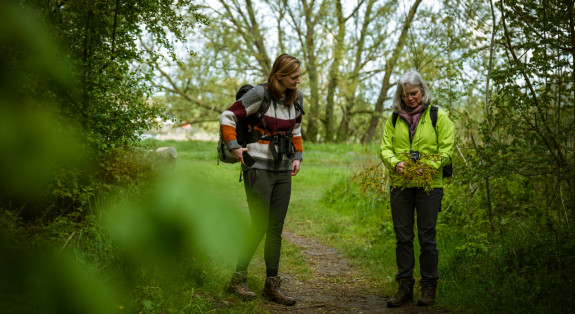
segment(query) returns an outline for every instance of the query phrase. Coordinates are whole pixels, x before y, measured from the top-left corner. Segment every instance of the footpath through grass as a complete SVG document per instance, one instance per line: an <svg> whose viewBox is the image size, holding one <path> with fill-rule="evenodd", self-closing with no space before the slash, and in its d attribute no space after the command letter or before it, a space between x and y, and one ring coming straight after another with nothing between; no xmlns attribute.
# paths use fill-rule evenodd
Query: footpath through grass
<svg viewBox="0 0 575 314"><path fill-rule="evenodd" d="M171 253L171 259L179 261L168 278L154 267L142 267L132 276L138 283L132 294L128 312L207 312L262 313L267 311L261 298L246 303L225 291L235 267L238 250L237 240L246 232L236 228L248 221L248 211L242 183L238 182L240 172L239 165L217 164L214 142L147 142L150 149L160 146L175 146L179 155L174 166L165 169L168 184L150 204L152 222L155 237L160 236L170 242L182 235L191 235L189 230L172 230L186 225L177 221L187 221L209 237L200 238L192 232L190 246L202 247L196 241L209 242L208 248L217 247L217 255L192 250L181 255ZM364 278L366 294L390 296L395 292L395 238L387 196L375 191L363 191L351 178L355 173L379 162L377 145L368 146L339 144L306 144L301 171L293 180L292 198L285 225L286 229L339 250ZM516 239L512 237L497 239L500 243L490 242L481 223L472 224L463 219L462 206L456 202L461 187L453 185L445 189L444 207L438 219L438 232L439 266L441 277L438 285L437 304L431 309L442 311L464 309L471 312L483 312L495 308L503 312L517 310L516 303L521 302L520 312L527 312L531 309L566 309L563 290L556 287L556 293L547 292L552 283L548 278L562 279L551 271L557 264L567 274L572 273L570 246L560 247L546 255L517 254L519 248L529 249L531 241L508 246L505 239ZM300 281L306 281L312 274L297 247L284 240L279 274L288 274ZM258 293L262 290L265 278L262 245L250 264L248 284ZM154 239L151 244L146 241L145 250L166 252L165 243ZM529 278L537 279L538 284L531 289L519 284ZM414 276L419 276L419 266L416 258ZM420 252L416 235L414 251ZM183 213L168 208L185 208ZM132 221L135 217L131 217L118 221ZM530 235L526 233L521 239L530 239ZM154 243L160 243L160 248L154 248ZM492 300L493 304L485 303L486 299ZM518 299L516 293L526 297ZM132 215L141 212L139 207ZM541 299L531 297L540 294Z"/></svg>
<svg viewBox="0 0 575 314"><path fill-rule="evenodd" d="M261 298L246 303L225 291L235 267L240 241L245 234L249 216L242 182L238 182L240 171L239 165L217 164L215 142L168 142L144 141L144 148L151 150L161 146L175 146L178 152L176 163L156 163L154 168L159 177L131 191L129 186L108 197L94 197L87 206L81 220L71 217L59 217L47 225L26 223L10 211L4 211L0 217L7 243L13 244L6 249L4 298L0 298L1 308L16 309L20 312L37 312L41 309L59 309L52 312L121 313L196 313L207 312L264 313L268 311ZM575 268L575 238L570 225L560 228L553 224L557 217L552 211L536 217L547 223L528 219L524 210L505 215L500 213L491 233L481 196L469 197L469 185L455 176L445 190L444 206L437 223L440 279L438 286L437 304L431 310L464 309L469 312L570 312L573 307ZM292 198L285 226L287 230L338 249L364 279L366 293L390 297L395 291L395 239L387 197L378 191L363 191L359 184L350 179L353 174L379 162L377 145L367 146L339 144L306 144L301 171L293 180ZM313 276L298 247L284 240L280 272L303 282ZM263 289L265 271L261 245L250 265L248 283L257 293ZM513 187L512 182L501 182L501 186ZM415 277L420 273L416 258ZM416 238L414 250L420 252ZM147 156L143 166L149 166Z"/></svg>
<svg viewBox="0 0 575 314"><path fill-rule="evenodd" d="M83 289L73 299L78 308L91 308L93 313L198 313L206 312L231 313L268 313L261 297L246 303L225 291L234 270L241 238L245 235L249 216L242 182L238 182L240 171L239 165L217 164L215 142L168 142L146 141L142 145L151 150L161 146L175 146L178 152L177 162L154 165L159 177L138 192L127 192L105 200L96 198L90 206L82 225L64 224L66 220L56 220L49 230L69 230L56 235L59 252L56 256L73 255L69 265L55 258L53 265L41 263L41 276L48 282L38 295L44 295L48 285L52 302L68 302L70 281ZM438 284L437 304L430 309L439 311L464 309L469 312L566 312L573 309L575 243L572 230L532 228L537 225L514 218L515 225L499 223L498 233L490 234L480 197L474 197L474 203L465 202L469 186L455 179L445 190L444 207L437 221L440 280ZM324 245L338 249L355 268L355 274L363 277L365 294L391 296L395 291L395 239L387 196L378 191L363 190L352 178L355 173L379 162L377 145L306 144L301 171L293 180L292 199L284 228L301 236L315 239ZM288 274L299 282L309 279L312 274L298 247L284 240L279 274ZM250 264L248 284L258 293L262 290L265 277L262 245ZM25 234L24 225L16 224L12 216L6 216L9 234ZM30 297L7 302L23 310ZM39 261L43 259L22 257L22 261ZM416 257L415 277L420 275ZM417 237L414 243L415 252L419 252ZM474 219L464 213L471 208ZM40 232L38 236L54 234ZM9 290L15 297L21 294Z"/></svg>
<svg viewBox="0 0 575 314"><path fill-rule="evenodd" d="M382 246L371 242L375 232L379 236L381 227L388 215L385 203L375 201L363 200L358 190L351 190L346 178L350 177L355 171L377 161L377 150L376 146L306 144L303 163L299 174L293 178L292 197L284 228L306 237L312 237L325 244L339 249L343 254L351 258L353 263L364 269L370 285L365 287L376 293L389 293L395 288L390 284L395 268L391 246L382 250ZM160 146L176 146L178 155L174 171L179 175L189 176L201 181L200 185L204 188L213 191L237 205L247 218L248 213L243 184L239 182L239 165L217 164L214 142L159 142L149 141L144 143L152 148ZM235 311L265 311L260 300L244 303L223 292L235 267L235 258L220 259L216 272L210 276L211 284L199 289L205 296L210 295L214 304L226 304L225 308ZM289 273L304 280L311 275L297 247L284 240L280 273ZM253 258L249 271L250 275L249 284L256 291L263 289L264 269L262 245ZM350 200L354 200L369 204L372 208L354 208ZM357 211L364 216L359 218Z"/></svg>

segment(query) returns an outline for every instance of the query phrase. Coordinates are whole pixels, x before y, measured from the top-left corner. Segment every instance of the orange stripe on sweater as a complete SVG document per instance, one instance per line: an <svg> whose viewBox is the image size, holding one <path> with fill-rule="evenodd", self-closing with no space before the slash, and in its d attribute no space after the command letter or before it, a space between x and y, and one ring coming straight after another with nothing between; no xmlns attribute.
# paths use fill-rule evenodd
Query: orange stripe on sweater
<svg viewBox="0 0 575 314"><path fill-rule="evenodd" d="M300 137L293 137L292 140L293 143L295 148L295 151L299 152L303 152L302 138ZM257 144L266 144L266 145L270 143L270 141L264 140L258 140Z"/></svg>
<svg viewBox="0 0 575 314"><path fill-rule="evenodd" d="M299 152L303 152L302 138L298 136L299 137L293 137L292 140L293 143L295 148L295 151Z"/></svg>
<svg viewBox="0 0 575 314"><path fill-rule="evenodd" d="M265 134L266 136L270 136L272 133L268 131L264 131L264 129L262 127L258 126L254 126L253 129L257 131L261 134Z"/></svg>
<svg viewBox="0 0 575 314"><path fill-rule="evenodd" d="M292 140L293 143L295 148L295 151L302 152L303 152L302 139L301 137L293 137ZM264 144L268 145L270 142L271 141L263 140L258 140L257 144Z"/></svg>
<svg viewBox="0 0 575 314"><path fill-rule="evenodd" d="M237 140L237 135L235 127L234 127L227 125L221 125L221 129L220 130L224 139L224 140L226 143L232 140Z"/></svg>

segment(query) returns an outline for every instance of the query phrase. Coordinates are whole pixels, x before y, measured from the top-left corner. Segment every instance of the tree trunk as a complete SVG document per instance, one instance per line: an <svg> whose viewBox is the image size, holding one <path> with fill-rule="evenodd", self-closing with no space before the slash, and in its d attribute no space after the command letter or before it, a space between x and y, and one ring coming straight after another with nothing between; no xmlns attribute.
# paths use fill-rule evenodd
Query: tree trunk
<svg viewBox="0 0 575 314"><path fill-rule="evenodd" d="M335 45L333 49L333 58L328 77L328 87L325 112L325 141L329 142L333 141L335 137L334 120L334 114L335 94L338 86L340 74L339 70L343 54L345 43L345 34L346 30L345 25L345 19L343 15L341 0L336 0L336 9L338 25L338 32L335 37Z"/></svg>
<svg viewBox="0 0 575 314"><path fill-rule="evenodd" d="M303 10L303 17L305 25L305 34L296 26L296 31L302 44L303 52L305 59L305 67L309 80L310 94L306 101L308 110L308 114L304 126L304 131L302 135L304 139L313 142L317 142L319 131L317 122L319 117L319 80L318 67L316 53L315 41L316 35L315 28L318 23L319 19L325 15L326 1L322 2L317 12L313 12L315 1L310 3L306 0L301 0L301 7ZM300 17L296 17L292 10L288 6L288 11L295 26L299 25Z"/></svg>
<svg viewBox="0 0 575 314"><path fill-rule="evenodd" d="M572 0L567 2L569 2L568 8L569 20L569 26L571 41L571 45L572 63L571 65L572 69L572 73L573 82L575 82L575 16L574 9L575 1ZM575 90L574 88L574 92L575 94Z"/></svg>
<svg viewBox="0 0 575 314"><path fill-rule="evenodd" d="M114 14L113 26L112 31L112 39L111 54L111 58L114 59L115 57L116 38L116 34L118 26L118 15L120 7L120 0L116 0Z"/></svg>
<svg viewBox="0 0 575 314"><path fill-rule="evenodd" d="M265 43L257 20L253 9L252 0L246 0L247 11L248 11L250 22L251 24L249 28L254 39L254 44L258 52L255 54L256 58L260 64L266 75L271 72L271 60L267 53Z"/></svg>
<svg viewBox="0 0 575 314"><path fill-rule="evenodd" d="M271 71L271 59L269 58L263 36L253 8L252 0L246 0L245 5L243 5L235 1L231 1L219 0L219 1L229 16L229 20L234 26L236 32L242 37L246 44L245 47L252 47L250 53L255 57L263 76L267 77ZM244 8L248 14L247 18L244 14ZM238 17L234 16L235 11Z"/></svg>
<svg viewBox="0 0 575 314"><path fill-rule="evenodd" d="M355 104L355 97L359 83L360 78L359 74L361 70L363 61L363 56L368 28L373 20L372 19L372 11L375 1L376 0L369 0L366 9L359 40L356 45L357 48L354 59L354 67L349 76L347 84L343 89L343 92L345 104L343 108L342 116L338 128L336 142L342 142L349 138L349 128L352 111Z"/></svg>
<svg viewBox="0 0 575 314"><path fill-rule="evenodd" d="M378 98L375 105L375 109L368 128L361 141L364 144L371 142L383 113L383 104L387 96L387 92L391 86L390 83L390 78L399 56L405 45L408 32L416 13L421 0L416 0L413 4L403 25L402 31L398 40L397 44L391 57L386 63L386 70Z"/></svg>
<svg viewBox="0 0 575 314"><path fill-rule="evenodd" d="M485 100L485 114L489 124L490 128L490 134L493 127L490 117L490 81L493 67L493 63L495 44L495 37L497 28L496 23L496 18L494 9L493 0L490 0L490 5L492 16L492 34L491 38L489 60L488 71L486 79Z"/></svg>

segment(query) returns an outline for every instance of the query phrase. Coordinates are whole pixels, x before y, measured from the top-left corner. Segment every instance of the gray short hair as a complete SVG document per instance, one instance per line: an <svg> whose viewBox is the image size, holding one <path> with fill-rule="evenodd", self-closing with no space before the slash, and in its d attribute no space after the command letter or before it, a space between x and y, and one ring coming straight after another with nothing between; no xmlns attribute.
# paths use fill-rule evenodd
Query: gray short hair
<svg viewBox="0 0 575 314"><path fill-rule="evenodd" d="M425 82L420 74L414 69L410 69L401 76L398 81L395 93L393 100L393 111L398 112L405 107L401 97L404 92L404 84L410 84L416 86L422 91L422 103L425 107L430 104L433 97L431 91Z"/></svg>

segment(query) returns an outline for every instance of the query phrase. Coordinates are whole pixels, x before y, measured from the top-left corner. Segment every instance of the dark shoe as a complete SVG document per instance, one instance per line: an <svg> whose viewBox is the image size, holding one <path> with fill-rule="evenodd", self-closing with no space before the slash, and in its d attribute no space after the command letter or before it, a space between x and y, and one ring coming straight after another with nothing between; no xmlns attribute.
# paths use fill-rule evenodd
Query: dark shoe
<svg viewBox="0 0 575 314"><path fill-rule="evenodd" d="M392 308L401 306L409 302L413 302L413 294L414 280L412 279L403 278L398 280L399 285L397 293L387 302L388 307Z"/></svg>
<svg viewBox="0 0 575 314"><path fill-rule="evenodd" d="M227 290L229 293L233 293L243 299L253 299L257 297L256 293L250 290L247 284L247 272L237 272L233 274L232 279Z"/></svg>
<svg viewBox="0 0 575 314"><path fill-rule="evenodd" d="M420 281L420 285L422 293L420 297L417 302L418 307L419 306L427 306L435 304L435 298L437 283L437 281Z"/></svg>
<svg viewBox="0 0 575 314"><path fill-rule="evenodd" d="M284 305L290 306L296 304L296 300L283 294L281 290L280 291L281 280L279 276L274 277L268 277L265 282L264 290L262 292L262 296L269 301Z"/></svg>

